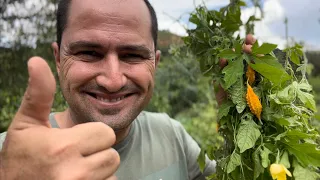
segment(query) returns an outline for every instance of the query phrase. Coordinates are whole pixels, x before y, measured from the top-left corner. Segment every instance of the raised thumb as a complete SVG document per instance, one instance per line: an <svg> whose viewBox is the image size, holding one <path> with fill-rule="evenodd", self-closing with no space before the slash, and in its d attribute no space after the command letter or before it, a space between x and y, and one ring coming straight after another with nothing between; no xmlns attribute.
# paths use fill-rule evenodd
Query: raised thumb
<svg viewBox="0 0 320 180"><path fill-rule="evenodd" d="M48 121L48 117L51 110L52 105L56 88L56 83L54 77L50 68L44 59L37 57L32 57L28 62L29 82L20 107L11 125L11 128L20 129L24 129L31 126L37 125L41 125L50 126Z"/></svg>

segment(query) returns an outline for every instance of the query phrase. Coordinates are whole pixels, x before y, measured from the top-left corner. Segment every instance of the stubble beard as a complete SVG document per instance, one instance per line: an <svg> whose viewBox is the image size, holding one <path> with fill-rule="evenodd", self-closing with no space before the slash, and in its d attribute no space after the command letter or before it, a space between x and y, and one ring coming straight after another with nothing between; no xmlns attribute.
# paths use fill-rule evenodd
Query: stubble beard
<svg viewBox="0 0 320 180"><path fill-rule="evenodd" d="M120 131L125 129L129 127L133 121L134 121L144 108L144 105L138 106L133 106L130 108L123 109L119 110L112 110L108 109L98 110L94 109L91 105L89 109L87 106L79 106L78 104L87 105L90 103L88 102L83 102L81 101L77 103L78 102L73 101L71 97L70 98L66 98L66 96L62 92L64 98L67 102L69 106L69 111L71 119L74 123L75 124L79 124L91 122L101 122L109 126L115 131Z"/></svg>

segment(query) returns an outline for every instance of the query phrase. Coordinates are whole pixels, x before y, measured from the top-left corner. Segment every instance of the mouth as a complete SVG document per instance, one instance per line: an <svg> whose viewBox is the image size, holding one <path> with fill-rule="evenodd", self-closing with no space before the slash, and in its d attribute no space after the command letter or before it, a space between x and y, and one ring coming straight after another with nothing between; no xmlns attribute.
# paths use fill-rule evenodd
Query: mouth
<svg viewBox="0 0 320 180"><path fill-rule="evenodd" d="M135 93L131 93L123 95L115 95L106 97L106 96L99 95L95 93L87 92L88 95L100 101L107 103L113 103L121 101L126 98L127 98L132 95Z"/></svg>

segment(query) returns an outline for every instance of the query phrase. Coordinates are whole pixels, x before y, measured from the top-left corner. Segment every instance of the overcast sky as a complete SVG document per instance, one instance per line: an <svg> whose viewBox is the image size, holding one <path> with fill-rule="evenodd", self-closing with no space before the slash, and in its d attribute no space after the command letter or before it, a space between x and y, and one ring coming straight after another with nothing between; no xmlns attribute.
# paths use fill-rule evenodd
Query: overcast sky
<svg viewBox="0 0 320 180"><path fill-rule="evenodd" d="M288 16L289 34L293 39L298 42L304 41L305 47L309 50L320 50L320 0L262 0L265 17L261 22L256 22L255 37L260 41L278 44L280 48L284 48L286 43L285 36L285 29L284 20ZM217 9L228 4L229 0L149 0L154 7L158 16L159 28L171 31L173 33L180 35L187 35L182 25L188 26L189 13L195 9L195 5L199 5L203 1L204 1L209 9ZM254 8L250 4L251 0L244 0L248 3L248 7L244 8L242 12L242 20L245 22L254 12ZM15 31L8 30L4 32L5 37L4 41L10 41L17 35ZM30 7L34 4L39 4L40 0L28 0L27 6ZM24 25L25 29L32 29L28 25ZM22 14L24 8L18 9ZM175 21L180 18L182 19L178 22Z"/></svg>
<svg viewBox="0 0 320 180"><path fill-rule="evenodd" d="M302 41L306 43L306 48L320 50L320 0L263 0L263 8L265 15L264 21L257 22L256 26L255 37L260 40L266 42L274 43L278 44L280 48L284 47L286 42L285 39L285 30L284 19L288 16L289 37L294 37L294 40L299 42ZM188 13L194 9L194 1L196 5L202 2L199 0L149 0L156 10L158 16L160 29L165 29L180 35L186 35L185 31L181 24L187 25ZM206 3L210 9L219 9L220 7L228 4L230 0L206 0ZM242 20L245 21L254 13L254 8L250 7L250 3L248 3L249 7L246 7L242 12ZM173 20L179 18L183 17L179 24Z"/></svg>

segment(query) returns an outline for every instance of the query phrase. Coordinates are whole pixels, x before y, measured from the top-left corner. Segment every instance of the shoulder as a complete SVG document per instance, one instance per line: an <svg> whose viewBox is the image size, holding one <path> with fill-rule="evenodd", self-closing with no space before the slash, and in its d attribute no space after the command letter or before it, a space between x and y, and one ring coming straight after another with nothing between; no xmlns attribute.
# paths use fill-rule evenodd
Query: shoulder
<svg viewBox="0 0 320 180"><path fill-rule="evenodd" d="M151 112L146 111L142 111L138 117L138 121L145 123L153 124L157 125L166 126L182 126L180 122L170 117L167 113Z"/></svg>
<svg viewBox="0 0 320 180"><path fill-rule="evenodd" d="M189 142L188 140L191 138L187 131L186 131L184 127L178 120L171 118L168 114L164 113L159 113L143 111L138 117L137 120L137 125L142 129L140 130L144 132L145 136L146 134L151 135L158 138L163 138L172 142L172 143L175 142L181 146L186 146ZM190 147L193 144L189 144Z"/></svg>
<svg viewBox="0 0 320 180"><path fill-rule="evenodd" d="M4 132L0 134L0 151L1 151L3 143L5 140L7 133L8 132Z"/></svg>
<svg viewBox="0 0 320 180"><path fill-rule="evenodd" d="M166 113L160 113L146 112L144 111L138 116L137 121L140 127L142 132L147 132L150 137L154 137L158 138L156 142L159 144L163 143L168 145L164 147L173 146L170 150L174 151L178 151L179 156L183 159L186 164L188 171L189 175L189 179L199 179L204 178L199 168L197 160L199 154L201 149L198 144L189 134L185 129L183 125L178 121L172 118ZM205 170L204 175L212 174L215 170L215 161L210 160L206 156L206 166Z"/></svg>
<svg viewBox="0 0 320 180"><path fill-rule="evenodd" d="M143 126L147 126L152 129L155 130L173 131L177 132L180 131L184 129L183 125L178 121L170 117L168 114L164 113L160 113L152 112L142 111L140 115L138 116L137 121L137 122Z"/></svg>

